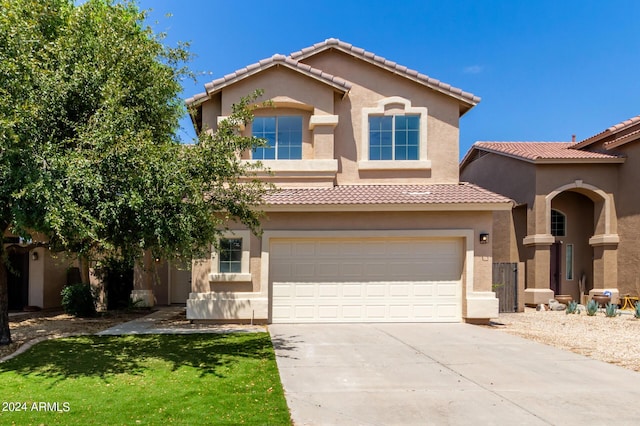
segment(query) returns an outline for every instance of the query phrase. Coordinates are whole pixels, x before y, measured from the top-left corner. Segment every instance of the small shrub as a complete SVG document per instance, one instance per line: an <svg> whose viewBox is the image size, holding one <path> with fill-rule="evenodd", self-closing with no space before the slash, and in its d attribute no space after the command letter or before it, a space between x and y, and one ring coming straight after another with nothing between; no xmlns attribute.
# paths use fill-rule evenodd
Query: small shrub
<svg viewBox="0 0 640 426"><path fill-rule="evenodd" d="M640 301L637 301L635 305L634 317L638 319L640 319Z"/></svg>
<svg viewBox="0 0 640 426"><path fill-rule="evenodd" d="M89 284L79 284L74 284L64 287L61 293L62 297L62 306L66 314L82 317L96 316L96 299Z"/></svg>
<svg viewBox="0 0 640 426"><path fill-rule="evenodd" d="M618 308L617 304L613 304L609 301L605 307L605 315L608 317L614 317L619 315Z"/></svg>
<svg viewBox="0 0 640 426"><path fill-rule="evenodd" d="M598 311L599 307L599 303L592 299L587 303L586 307L587 315L590 316L595 316Z"/></svg>
<svg viewBox="0 0 640 426"><path fill-rule="evenodd" d="M578 303L575 301L570 301L566 308L566 314L579 314L580 312L578 309Z"/></svg>

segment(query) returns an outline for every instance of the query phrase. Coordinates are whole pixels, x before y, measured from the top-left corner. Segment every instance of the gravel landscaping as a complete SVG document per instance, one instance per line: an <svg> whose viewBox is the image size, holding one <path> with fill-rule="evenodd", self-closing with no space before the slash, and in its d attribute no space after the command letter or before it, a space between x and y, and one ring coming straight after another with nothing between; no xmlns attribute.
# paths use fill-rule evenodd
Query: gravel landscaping
<svg viewBox="0 0 640 426"><path fill-rule="evenodd" d="M491 328L499 332L506 332L539 342L617 365L640 372L640 320L634 318L630 311L623 311L622 315L611 318L606 317L602 311L592 317L585 314L567 314L563 311L538 311L528 308L522 313L504 313L492 322ZM13 342L10 346L0 347L0 358L12 353L27 342L76 334L93 334L120 323L138 318L149 311L108 313L95 318L75 318L59 312L32 313L10 320ZM185 317L183 311L173 317L158 323L163 328L176 328L199 329L203 328L234 329L231 325L191 324Z"/></svg>
<svg viewBox="0 0 640 426"><path fill-rule="evenodd" d="M640 372L640 319L635 319L631 311L624 311L620 316L608 318L602 311L595 316L589 316L584 313L578 314L567 314L563 311L537 311L528 307L524 313L502 313L493 323L492 327L498 330L573 352Z"/></svg>

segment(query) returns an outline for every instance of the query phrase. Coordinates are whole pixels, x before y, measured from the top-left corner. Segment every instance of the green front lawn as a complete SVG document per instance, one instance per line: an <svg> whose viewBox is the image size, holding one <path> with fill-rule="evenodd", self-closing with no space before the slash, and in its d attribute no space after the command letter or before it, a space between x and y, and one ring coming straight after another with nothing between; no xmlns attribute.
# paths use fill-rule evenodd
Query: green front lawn
<svg viewBox="0 0 640 426"><path fill-rule="evenodd" d="M0 424L68 425L72 424L137 425L154 425L177 424L183 425L256 424L287 425L291 423L268 333L238 334L144 335L119 337L87 336L46 341L38 344L23 354L0 365Z"/></svg>

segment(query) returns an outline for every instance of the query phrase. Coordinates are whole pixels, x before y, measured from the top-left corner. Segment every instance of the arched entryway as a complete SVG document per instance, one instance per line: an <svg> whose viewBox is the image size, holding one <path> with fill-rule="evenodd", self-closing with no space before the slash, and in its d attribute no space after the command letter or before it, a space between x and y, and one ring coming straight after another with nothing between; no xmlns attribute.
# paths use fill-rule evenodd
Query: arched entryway
<svg viewBox="0 0 640 426"><path fill-rule="evenodd" d="M554 294L568 294L573 296L574 300L581 301L581 294L586 294L593 286L593 248L589 243L589 239L595 234L594 219L594 201L582 193L572 190L559 193L551 202L550 216L551 234L556 239L550 248L550 287Z"/></svg>
<svg viewBox="0 0 640 426"><path fill-rule="evenodd" d="M617 244L619 240L616 230L616 217L613 197L597 187L578 181L565 185L550 193L546 198L546 232L554 237L550 249L550 278L553 271L556 273L556 288L552 279L550 279L550 288L557 294L571 294L575 300L581 300L581 295L595 291L610 290L617 295Z"/></svg>
<svg viewBox="0 0 640 426"><path fill-rule="evenodd" d="M523 245L527 248L525 304L532 306L546 302L556 294L572 294L576 300L581 300L581 293L586 294L608 290L612 292L612 300L618 300L617 279L617 247L619 240L616 230L616 217L613 197L599 188L576 179L575 182L559 187L546 195L543 202L534 203L533 209L527 213L529 233L523 240ZM566 229L562 231L561 221L564 217ZM584 276L584 285L581 289L581 280Z"/></svg>

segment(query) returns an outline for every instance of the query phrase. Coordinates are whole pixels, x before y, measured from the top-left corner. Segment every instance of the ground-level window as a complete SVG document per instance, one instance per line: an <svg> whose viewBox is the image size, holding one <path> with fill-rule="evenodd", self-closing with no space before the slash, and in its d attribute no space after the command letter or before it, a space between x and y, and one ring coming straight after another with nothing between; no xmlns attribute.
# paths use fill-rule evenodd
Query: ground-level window
<svg viewBox="0 0 640 426"><path fill-rule="evenodd" d="M551 213L551 235L556 236L566 236L566 216L561 212L552 208Z"/></svg>
<svg viewBox="0 0 640 426"><path fill-rule="evenodd" d="M566 279L569 280L573 280L573 274L574 276L573 267L573 259L574 255L573 251L574 247L573 244L567 244L566 249Z"/></svg>
<svg viewBox="0 0 640 426"><path fill-rule="evenodd" d="M219 258L219 273L242 273L242 238L224 238L220 239Z"/></svg>

